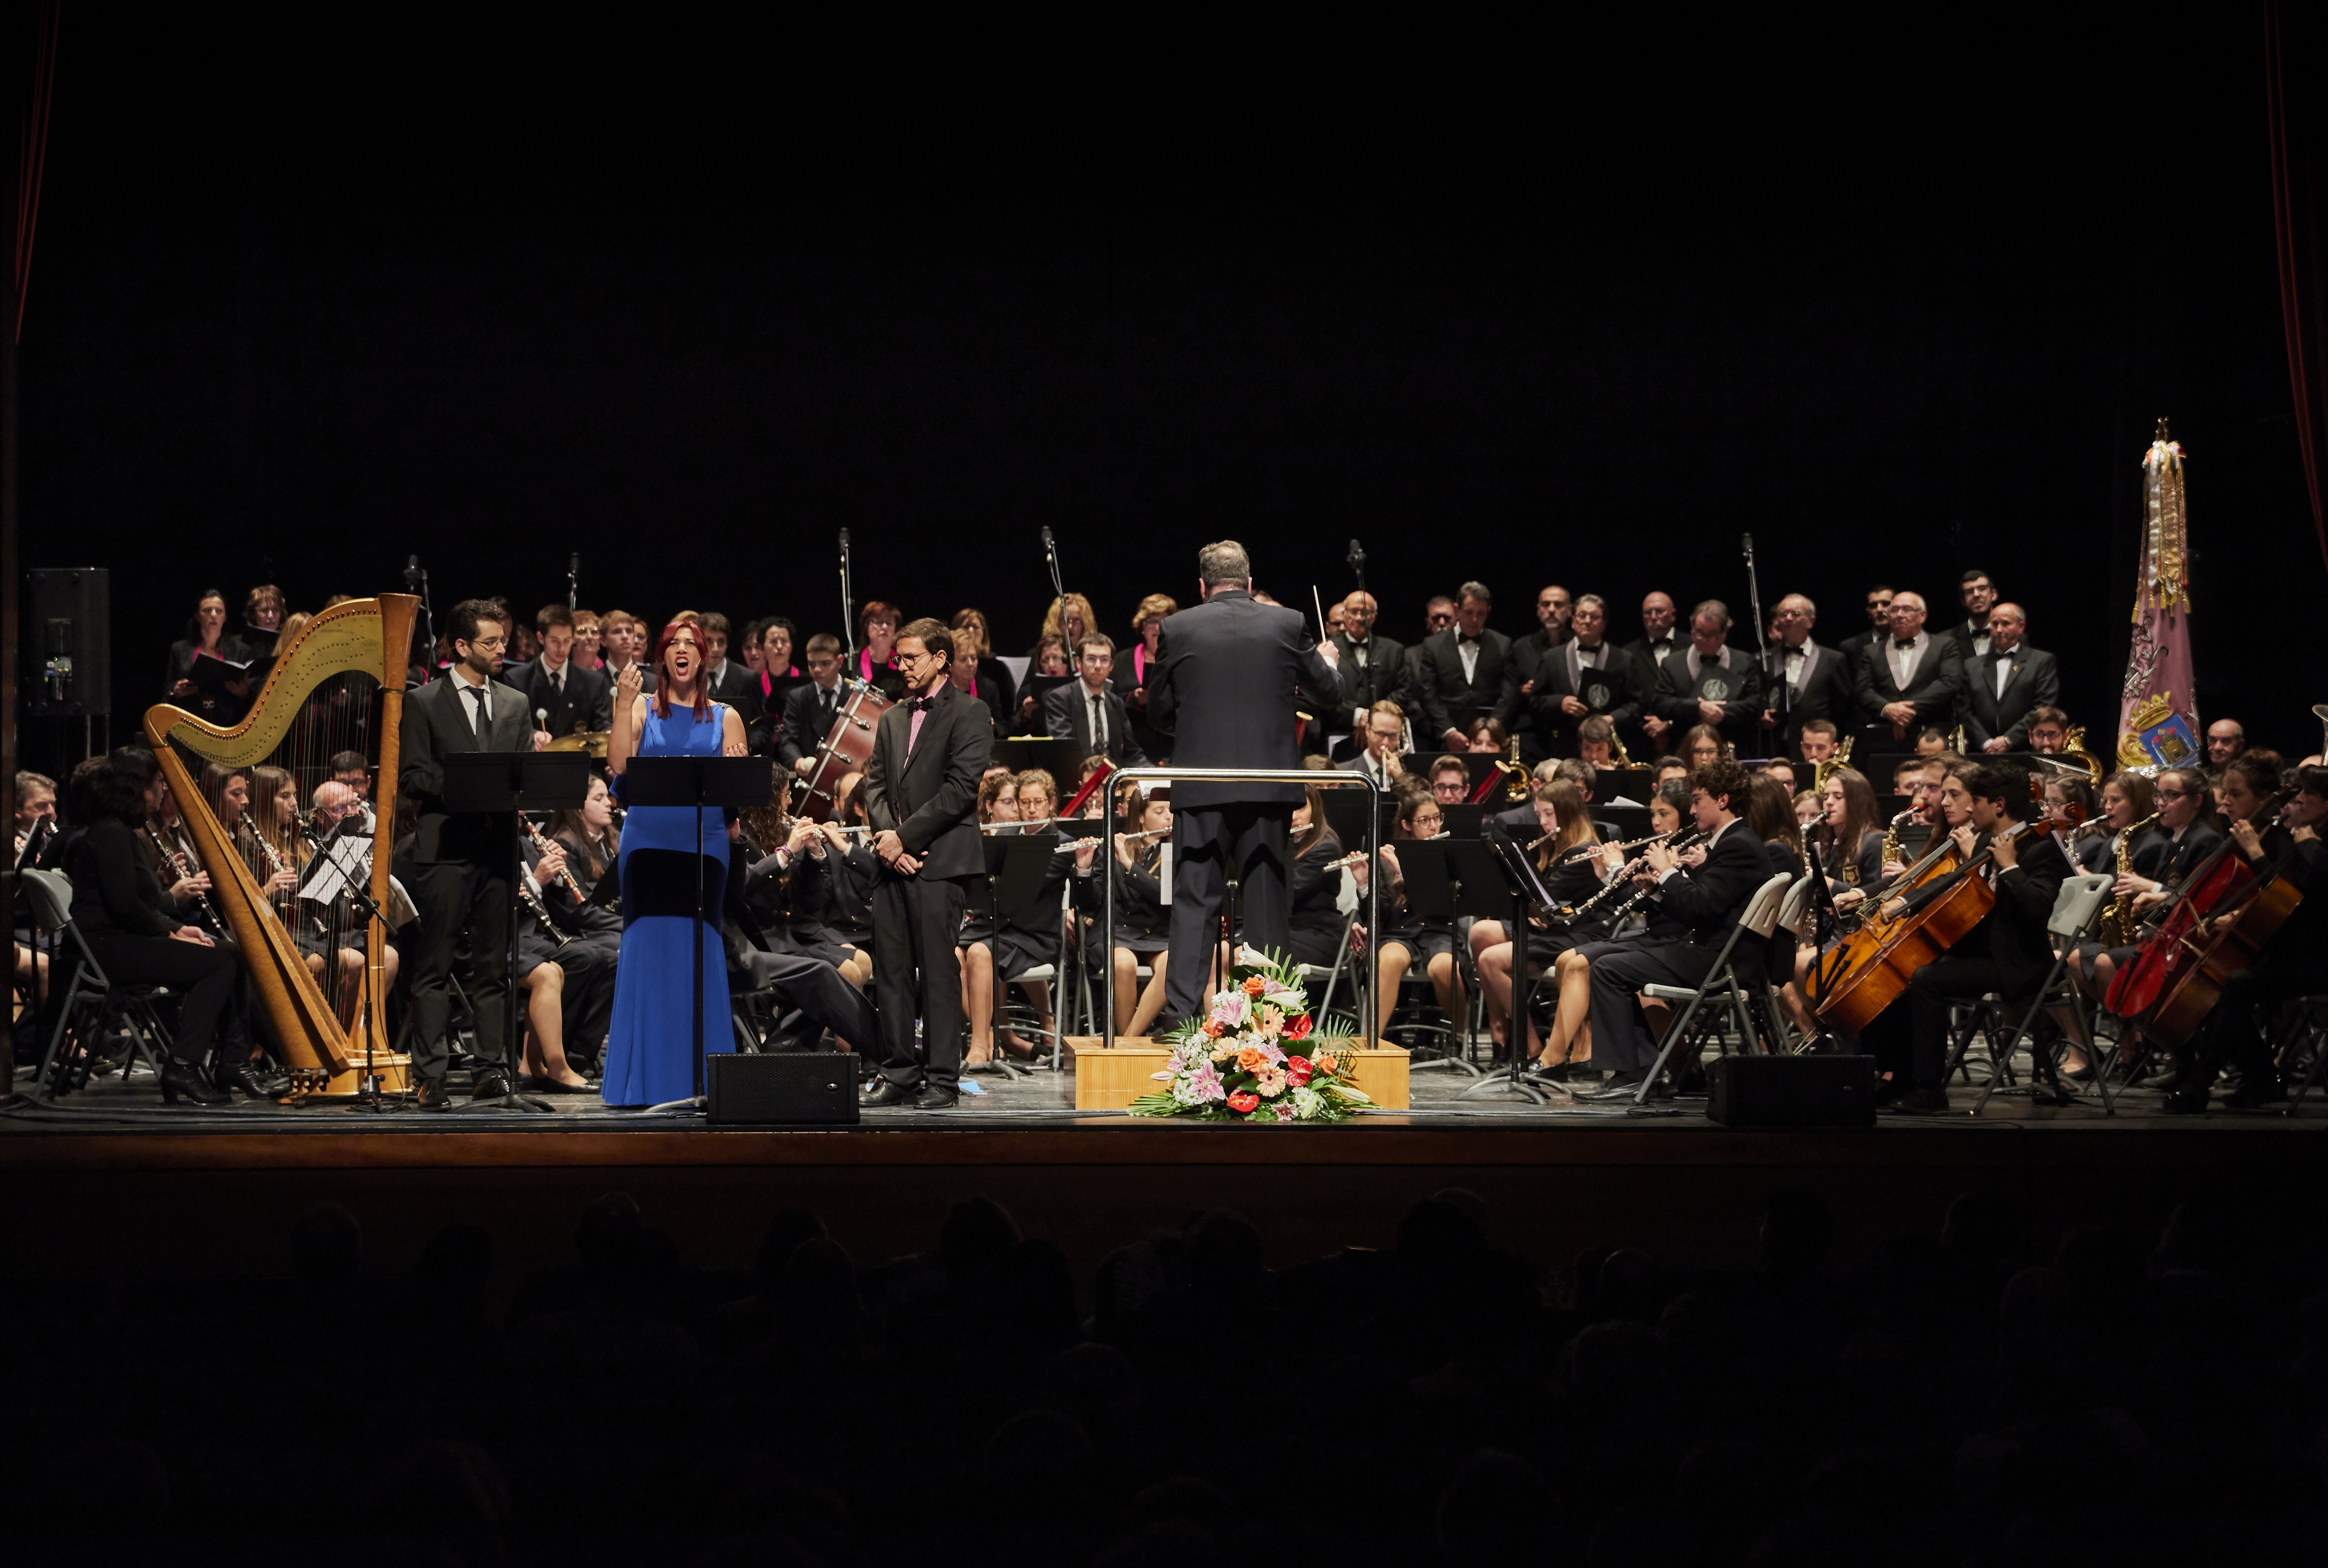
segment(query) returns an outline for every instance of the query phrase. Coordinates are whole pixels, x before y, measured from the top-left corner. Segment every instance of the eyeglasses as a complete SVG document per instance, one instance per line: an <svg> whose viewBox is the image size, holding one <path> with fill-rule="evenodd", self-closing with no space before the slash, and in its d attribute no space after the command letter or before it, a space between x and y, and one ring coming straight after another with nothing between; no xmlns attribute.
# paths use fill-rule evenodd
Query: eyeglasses
<svg viewBox="0 0 2328 1568"><path fill-rule="evenodd" d="M469 640L471 646L484 651L494 651L506 646L507 637L496 636L489 638L478 638Z"/></svg>
<svg viewBox="0 0 2328 1568"><path fill-rule="evenodd" d="M2182 799L2191 798L2191 792L2162 788L2154 789L2154 798L2160 801L2178 801Z"/></svg>

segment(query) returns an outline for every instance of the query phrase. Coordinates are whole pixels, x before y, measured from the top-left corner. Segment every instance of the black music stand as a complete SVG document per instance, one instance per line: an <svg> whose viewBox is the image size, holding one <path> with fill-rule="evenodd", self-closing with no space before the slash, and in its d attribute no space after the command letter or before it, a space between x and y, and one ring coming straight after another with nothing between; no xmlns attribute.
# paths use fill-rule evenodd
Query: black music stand
<svg viewBox="0 0 2328 1568"><path fill-rule="evenodd" d="M1073 797L1081 782L1084 756L1081 745L1071 737L998 737L991 745L991 761L1018 773L1037 767L1050 774L1055 784L1056 803L1062 805Z"/></svg>
<svg viewBox="0 0 2328 1568"><path fill-rule="evenodd" d="M506 934L506 987L504 998L504 1050L513 1058L503 1065L510 1080L509 1103L521 1109L549 1111L548 1103L524 1098L516 1087L522 1064L521 1034L519 1028L518 933L519 890L524 878L522 812L577 809L587 801L592 760L587 752L468 752L447 754L441 759L446 777L441 799L447 812L504 816L509 826L511 903Z"/></svg>
<svg viewBox="0 0 2328 1568"><path fill-rule="evenodd" d="M1529 920L1533 909L1555 907L1554 899L1519 841L1504 825L1491 820L1486 824L1483 848L1490 855L1511 899L1508 930L1513 951L1510 972L1512 989L1507 1027L1507 1042L1510 1057L1507 1074L1500 1080L1493 1074L1465 1089L1464 1094L1490 1085L1519 1095L1540 1106L1547 1103L1544 1095L1524 1079L1522 1064L1526 1056L1528 979L1527 973Z"/></svg>
<svg viewBox="0 0 2328 1568"><path fill-rule="evenodd" d="M696 814L696 898L691 997L694 1097L654 1109L702 1109L706 1106L702 990L704 962L703 928L706 915L705 857L700 851L705 808L743 809L765 803L773 794L773 778L765 757L690 756L634 756L625 768L624 792L627 806L692 807Z"/></svg>

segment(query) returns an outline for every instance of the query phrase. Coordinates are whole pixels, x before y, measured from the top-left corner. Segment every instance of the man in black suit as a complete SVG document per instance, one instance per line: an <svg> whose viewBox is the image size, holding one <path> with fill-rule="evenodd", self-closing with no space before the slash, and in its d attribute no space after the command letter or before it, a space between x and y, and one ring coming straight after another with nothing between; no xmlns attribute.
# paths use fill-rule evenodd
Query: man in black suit
<svg viewBox="0 0 2328 1568"><path fill-rule="evenodd" d="M1412 700L1407 705L1411 717L1419 720L1422 676L1422 666L1424 647L1431 637L1453 626L1456 619L1456 602L1447 596L1438 594L1426 602L1425 628L1414 642L1406 644L1404 653L1406 688Z"/></svg>
<svg viewBox="0 0 2328 1568"><path fill-rule="evenodd" d="M1311 712L1335 712L1340 694L1336 644L1319 645L1300 612L1254 600L1249 556L1234 540L1205 545L1199 553L1200 603L1168 618L1148 682L1150 719L1173 739L1176 767L1292 769L1300 765L1294 718L1297 700ZM1166 1005L1158 1027L1202 1015L1226 882L1233 877L1240 883L1246 943L1264 950L1284 953L1290 945L1286 840L1291 814L1303 792L1297 784L1183 782L1174 784L1174 881Z"/></svg>
<svg viewBox="0 0 2328 1568"><path fill-rule="evenodd" d="M1879 643L1889 635L1891 628L1891 606L1894 593L1888 586L1879 585L1869 589L1865 596L1865 608L1870 623L1868 630L1845 637L1837 646L1848 663L1854 681L1862 654L1870 644Z"/></svg>
<svg viewBox="0 0 2328 1568"><path fill-rule="evenodd" d="M1521 759L1532 766L1550 757L1576 756L1578 726L1597 715L1629 728L1641 714L1633 661L1606 642L1607 606L1600 596L1587 593L1565 608L1564 638L1555 646L1539 643L1540 634L1516 645L1506 672L1506 720L1519 736Z"/></svg>
<svg viewBox="0 0 2328 1568"><path fill-rule="evenodd" d="M1653 706L1659 672L1666 659L1682 652L1688 639L1676 629L1677 611L1673 598L1660 590L1646 595L1640 610L1644 634L1623 646L1622 653L1633 662L1633 690L1642 709L1637 734L1652 747L1660 746L1670 722L1657 714Z"/></svg>
<svg viewBox="0 0 2328 1568"><path fill-rule="evenodd" d="M1764 849L1732 808L1744 808L1750 789L1746 770L1733 760L1700 764L1692 776L1691 811L1694 828L1710 835L1702 864L1685 869L1678 857L1660 843L1648 846L1635 880L1656 885L1659 921L1678 930L1669 937L1594 945L1590 951L1590 1011L1595 1064L1613 1069L1605 1084L1577 1094L1579 1099L1607 1100L1633 1097L1657 1059L1658 1046L1647 1028L1637 1000L1643 986L1652 983L1694 987L1704 983L1739 916L1770 873Z"/></svg>
<svg viewBox="0 0 2328 1568"><path fill-rule="evenodd" d="M1077 741L1084 757L1104 756L1118 767L1146 767L1150 764L1133 735L1128 707L1123 698L1112 689L1110 679L1113 665L1113 643L1104 634L1088 633L1082 637L1075 653L1077 680L1050 690L1046 699L1047 734Z"/></svg>
<svg viewBox="0 0 2328 1568"><path fill-rule="evenodd" d="M1702 723L1713 725L1734 748L1750 747L1763 708L1761 671L1752 654L1725 643L1732 619L1723 602L1707 599L1693 608L1689 644L1683 652L1667 656L1658 671L1653 709L1671 727L1685 728Z"/></svg>
<svg viewBox="0 0 2328 1568"><path fill-rule="evenodd" d="M540 747L523 691L491 678L506 642L506 627L489 601L472 599L455 605L446 624L455 658L446 676L406 695L401 719L399 788L417 803L413 837L402 858L413 873L406 887L420 915L418 945L411 962L412 1066L416 1104L423 1110L446 1107L448 981L455 948L465 928L470 934L473 976L470 990L481 1067L473 1091L475 1100L502 1098L512 1093L502 1000L508 991L507 940L512 898L508 872L510 822L504 814L448 812L442 804L445 756L461 752L513 752Z"/></svg>
<svg viewBox="0 0 2328 1568"><path fill-rule="evenodd" d="M573 662L574 630L572 612L561 603L543 606L536 617L542 647L539 657L509 671L512 683L524 692L534 728L547 739L571 734L577 730L602 732L611 730L612 692L605 672L582 669Z"/></svg>
<svg viewBox="0 0 2328 1568"><path fill-rule="evenodd" d="M1379 701L1394 701L1403 710L1411 710L1413 699L1405 645L1375 631L1378 606L1373 596L1361 589L1348 595L1342 605L1344 625L1332 638L1338 651L1342 699L1336 705L1331 721L1332 732L1347 736L1366 724L1366 716Z"/></svg>
<svg viewBox="0 0 2328 1568"><path fill-rule="evenodd" d="M804 780L813 774L819 749L831 732L845 699L841 686L841 648L838 638L827 632L812 635L806 646L807 680L793 687L785 700L783 720L775 737L775 758Z"/></svg>
<svg viewBox="0 0 2328 1568"><path fill-rule="evenodd" d="M1893 741L1905 740L1924 726L1951 726L1964 675L1951 643L1925 630L1926 606L1920 594L1904 590L1892 596L1890 609L1892 634L1888 638L1870 644L1863 653L1855 676L1855 690L1862 720L1871 728L1888 725Z"/></svg>
<svg viewBox="0 0 2328 1568"><path fill-rule="evenodd" d="M880 717L865 775L864 797L882 870L874 886L871 914L875 987L882 1047L881 1083L862 1098L868 1107L951 1108L957 1103L962 1028L960 962L955 944L972 881L985 874L984 850L974 816L979 784L991 753L992 721L985 704L952 686L953 635L941 622L925 618L909 623L898 632L895 657L908 696ZM917 1009L924 1028L918 1052L913 1028Z"/></svg>
<svg viewBox="0 0 2328 1568"><path fill-rule="evenodd" d="M2065 855L2052 833L2013 833L2030 815L2028 772L2015 765L1989 762L1953 770L1943 784L1940 803L1945 826L1957 838L1958 857L1967 859L1983 847L1989 849L1991 864L1969 874L1987 877L1996 898L1988 913L1936 962L1918 968L1910 981L1912 1090L1899 1103L1901 1110L1920 1114L1948 1110L1945 1079L1950 1003L1995 992L2013 1003L2027 1000L2054 962L2046 927L2059 890L2070 869ZM1967 872L1950 872L1886 902L1887 914L1911 913L1957 884Z"/></svg>
<svg viewBox="0 0 2328 1568"><path fill-rule="evenodd" d="M1975 568L1961 574L1959 594L1966 618L1949 628L1945 634L1954 651L1958 662L1969 675L1991 649L1990 618L1999 596L1987 573Z"/></svg>
<svg viewBox="0 0 2328 1568"><path fill-rule="evenodd" d="M1988 648L1981 657L1962 661L1966 681L1961 717L1968 746L1991 754L2026 749L2030 718L2035 709L2054 707L2059 702L2060 682L2054 656L2025 643L2026 615L2019 606L2008 602L1996 605L1989 612Z"/></svg>
<svg viewBox="0 0 2328 1568"><path fill-rule="evenodd" d="M1856 720L1855 678L1840 651L1815 642L1810 635L1816 621L1816 606L1806 596L1792 593L1780 600L1774 619L1779 636L1776 661L1779 677L1766 694L1763 723L1777 727L1780 755L1796 755L1804 724L1822 718L1838 726Z"/></svg>
<svg viewBox="0 0 2328 1568"><path fill-rule="evenodd" d="M727 658L732 633L728 618L718 612L701 612L695 617L704 638L705 679L711 699L734 706L740 716L759 712L761 704L756 674L742 662Z"/></svg>
<svg viewBox="0 0 2328 1568"><path fill-rule="evenodd" d="M1509 655L1510 639L1485 626L1493 606L1488 587L1473 580L1460 588L1453 625L1426 639L1418 662L1421 681L1417 696L1423 716L1414 738L1417 746L1436 745L1460 751L1468 746L1468 729L1476 720L1498 716L1503 694L1503 671Z"/></svg>

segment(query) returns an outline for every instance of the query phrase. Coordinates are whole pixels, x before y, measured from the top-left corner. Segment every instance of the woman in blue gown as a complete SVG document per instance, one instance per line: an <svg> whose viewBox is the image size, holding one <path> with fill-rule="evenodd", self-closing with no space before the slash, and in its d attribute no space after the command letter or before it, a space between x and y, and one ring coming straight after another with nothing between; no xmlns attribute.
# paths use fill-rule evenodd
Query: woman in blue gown
<svg viewBox="0 0 2328 1568"><path fill-rule="evenodd" d="M609 1105L643 1106L686 1099L696 1094L690 984L693 972L697 812L690 807L638 806L627 810L619 854L623 931L601 1094ZM617 683L607 763L618 798L624 795L623 775L631 756L747 755L743 724L734 709L707 699L701 633L690 620L666 626L656 648L657 691L644 696L637 662L625 667ZM734 1039L720 918L729 847L723 813L709 809L703 815L700 851L705 854L702 1009L706 1052L732 1052Z"/></svg>

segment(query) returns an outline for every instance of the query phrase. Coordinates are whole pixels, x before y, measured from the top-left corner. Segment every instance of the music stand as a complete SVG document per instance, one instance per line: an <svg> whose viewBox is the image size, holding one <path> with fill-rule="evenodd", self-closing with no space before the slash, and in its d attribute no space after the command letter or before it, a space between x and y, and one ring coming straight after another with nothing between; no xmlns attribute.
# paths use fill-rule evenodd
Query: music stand
<svg viewBox="0 0 2328 1568"><path fill-rule="evenodd" d="M1074 795L1080 784L1084 755L1081 744L1070 737L997 737L991 745L991 763L1009 766L1014 773L1039 768L1050 774L1055 785L1055 803L1065 803Z"/></svg>
<svg viewBox="0 0 2328 1568"><path fill-rule="evenodd" d="M701 851L704 811L707 807L744 809L765 803L773 794L773 777L765 757L690 756L634 756L625 768L624 789L626 804L633 806L692 807L696 814L696 897L691 998L694 1098L665 1108L704 1108L703 931L706 898L705 857Z"/></svg>
<svg viewBox="0 0 2328 1568"><path fill-rule="evenodd" d="M1492 1074L1465 1090L1464 1094L1490 1085L1514 1093L1540 1106L1547 1103L1544 1095L1524 1079L1522 1065L1526 1056L1528 979L1527 974L1529 920L1533 908L1553 909L1556 904L1519 841L1503 825L1491 820L1486 824L1483 849L1490 855L1511 899L1508 931L1513 950L1510 974L1512 987L1507 1027L1507 1041L1510 1055L1507 1075L1499 1079Z"/></svg>
<svg viewBox="0 0 2328 1568"><path fill-rule="evenodd" d="M465 752L449 754L441 758L446 777L441 799L447 812L505 816L509 826L511 905L506 934L504 1016L504 1050L515 1058L503 1064L510 1077L510 1101L521 1108L549 1111L548 1103L525 1099L516 1089L523 1057L519 1023L518 939L518 890L523 884L523 834L519 812L577 808L587 800L592 759L587 752Z"/></svg>

